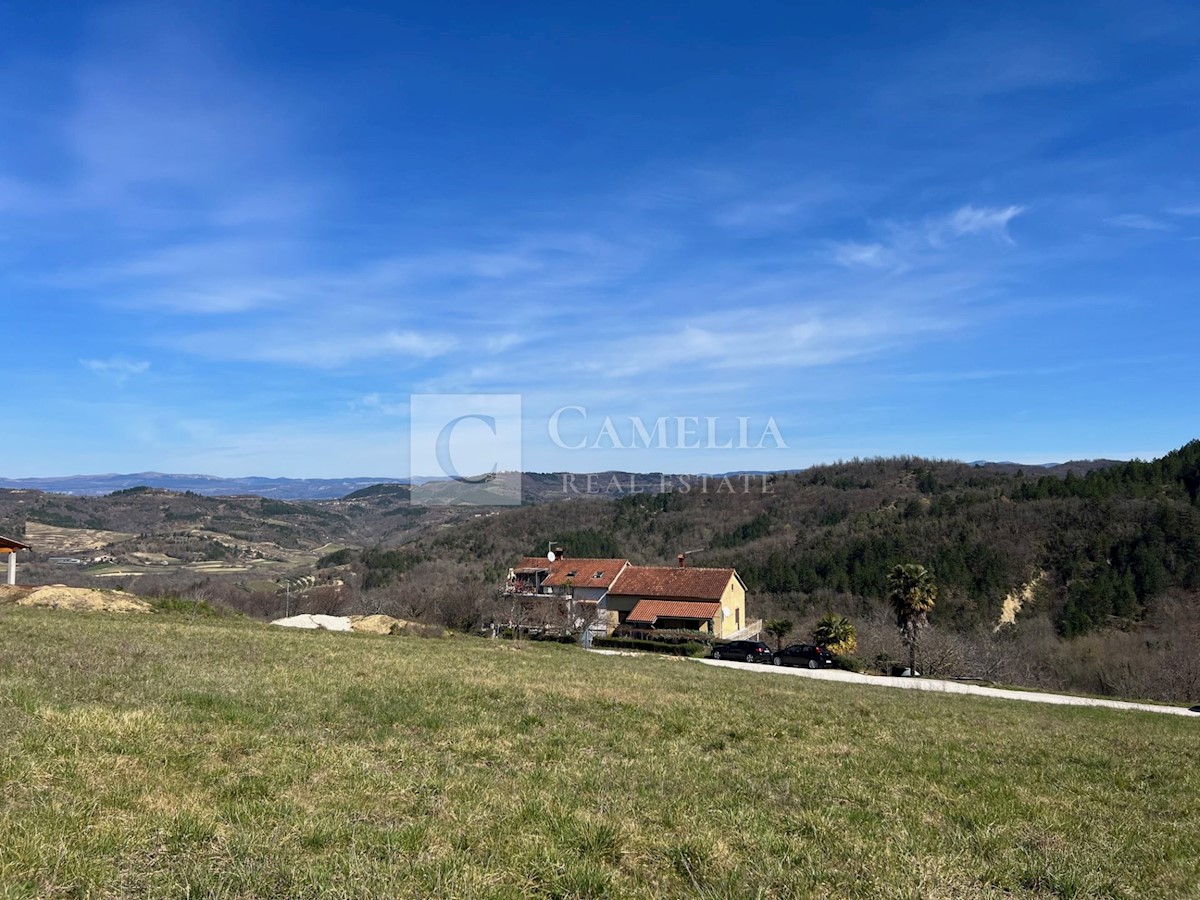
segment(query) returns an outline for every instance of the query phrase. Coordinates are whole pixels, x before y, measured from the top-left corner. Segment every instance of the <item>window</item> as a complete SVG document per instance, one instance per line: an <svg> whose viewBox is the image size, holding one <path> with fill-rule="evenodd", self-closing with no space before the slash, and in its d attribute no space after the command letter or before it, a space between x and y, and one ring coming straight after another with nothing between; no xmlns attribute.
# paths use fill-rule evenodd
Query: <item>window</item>
<svg viewBox="0 0 1200 900"><path fill-rule="evenodd" d="M740 622L740 607L735 610L735 627L740 630L741 627Z"/></svg>
<svg viewBox="0 0 1200 900"><path fill-rule="evenodd" d="M604 574L603 570L597 570L592 578L598 579L603 578Z"/></svg>

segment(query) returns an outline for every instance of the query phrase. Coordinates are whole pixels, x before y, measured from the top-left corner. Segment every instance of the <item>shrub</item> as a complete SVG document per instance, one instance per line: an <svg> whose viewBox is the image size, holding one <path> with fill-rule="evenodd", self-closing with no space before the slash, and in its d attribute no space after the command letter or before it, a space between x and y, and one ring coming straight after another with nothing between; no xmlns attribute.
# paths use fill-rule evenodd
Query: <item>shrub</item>
<svg viewBox="0 0 1200 900"><path fill-rule="evenodd" d="M354 557L354 550L347 548L335 551L318 558L316 565L316 569L322 569L345 565L353 561Z"/></svg>
<svg viewBox="0 0 1200 900"><path fill-rule="evenodd" d="M693 641L681 643L667 643L658 641L629 638L595 638L592 643L593 647L608 649L623 649L672 655L693 657L707 654L709 648L704 644Z"/></svg>
<svg viewBox="0 0 1200 900"><path fill-rule="evenodd" d="M531 640L543 642L551 642L563 644L578 644L578 636L573 634L552 634L543 633L530 636Z"/></svg>
<svg viewBox="0 0 1200 900"><path fill-rule="evenodd" d="M863 673L867 671L867 666L860 660L853 656L844 654L832 653L833 663L833 667L840 670L859 673Z"/></svg>
<svg viewBox="0 0 1200 900"><path fill-rule="evenodd" d="M812 639L815 644L827 647L834 655L853 655L857 648L857 630L853 623L845 617L832 612L827 612L817 622L812 633Z"/></svg>
<svg viewBox="0 0 1200 900"><path fill-rule="evenodd" d="M211 617L227 615L231 612L226 609L214 606L205 600L186 599L174 596L160 596L146 599L155 612L171 612L184 613L189 615Z"/></svg>

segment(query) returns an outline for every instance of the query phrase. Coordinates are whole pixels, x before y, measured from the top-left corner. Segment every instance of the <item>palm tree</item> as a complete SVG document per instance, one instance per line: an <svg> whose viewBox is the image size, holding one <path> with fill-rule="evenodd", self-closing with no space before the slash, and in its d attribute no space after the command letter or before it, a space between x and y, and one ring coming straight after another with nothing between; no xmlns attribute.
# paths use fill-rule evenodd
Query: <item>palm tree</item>
<svg viewBox="0 0 1200 900"><path fill-rule="evenodd" d="M856 629L853 623L847 618L832 612L827 612L817 622L812 633L813 643L825 647L835 654L845 656L852 655L857 648L857 640Z"/></svg>
<svg viewBox="0 0 1200 900"><path fill-rule="evenodd" d="M928 616L934 607L937 595L937 587L932 575L922 565L909 563L895 566L887 577L888 597L896 617L896 622L903 642L909 649L909 674L916 676L916 655L920 630L928 624Z"/></svg>
<svg viewBox="0 0 1200 900"><path fill-rule="evenodd" d="M791 631L793 627L793 622L786 619L773 619L767 621L764 630L777 641L777 651L781 650L782 646L782 641Z"/></svg>

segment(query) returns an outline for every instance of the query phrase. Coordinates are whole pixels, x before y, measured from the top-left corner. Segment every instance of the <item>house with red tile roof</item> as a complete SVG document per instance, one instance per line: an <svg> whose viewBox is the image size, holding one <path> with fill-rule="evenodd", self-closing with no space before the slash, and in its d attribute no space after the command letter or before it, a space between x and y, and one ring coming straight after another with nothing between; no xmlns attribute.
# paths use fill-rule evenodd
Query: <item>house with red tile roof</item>
<svg viewBox="0 0 1200 900"><path fill-rule="evenodd" d="M509 572L504 592L513 599L513 618L522 621L524 626L573 630L584 629L601 634L610 632L601 611L603 601L613 582L630 564L625 558L569 558L562 549L551 550L546 558L526 557Z"/></svg>
<svg viewBox="0 0 1200 900"><path fill-rule="evenodd" d="M685 567L682 562L678 567L631 566L624 570L608 591L604 604L610 621L633 628L658 630L675 629L704 631L718 638L727 638L746 627L746 586L734 568Z"/></svg>
<svg viewBox="0 0 1200 900"><path fill-rule="evenodd" d="M600 600L623 570L629 566L628 559L606 558L570 558L560 551L554 554L554 559L531 557L524 558L519 565L512 570L508 584L513 589L509 592L549 595L570 593L579 600Z"/></svg>
<svg viewBox="0 0 1200 900"><path fill-rule="evenodd" d="M512 596L526 618L541 619L544 626L559 622L570 628L585 627L596 632L610 633L621 625L636 630L682 630L706 632L717 638L727 638L746 627L746 586L733 568L686 567L682 555L678 567L634 566L626 559L572 558L560 549L552 550L546 558L526 557L509 574L505 592Z"/></svg>

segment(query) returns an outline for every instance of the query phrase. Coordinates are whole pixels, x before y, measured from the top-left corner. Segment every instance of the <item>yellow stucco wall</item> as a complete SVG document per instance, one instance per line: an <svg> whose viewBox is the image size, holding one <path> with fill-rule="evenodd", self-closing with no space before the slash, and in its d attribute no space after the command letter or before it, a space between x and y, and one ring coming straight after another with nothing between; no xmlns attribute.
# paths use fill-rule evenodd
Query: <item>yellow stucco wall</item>
<svg viewBox="0 0 1200 900"><path fill-rule="evenodd" d="M747 623L746 612L746 592L739 579L735 576L730 578L721 600L722 612L718 613L717 625L719 637L726 637L745 627ZM725 609L729 610L729 616L722 613Z"/></svg>
<svg viewBox="0 0 1200 900"><path fill-rule="evenodd" d="M605 601L607 608L614 611L627 613L632 611L641 598L633 596L620 595L620 596L608 594Z"/></svg>

